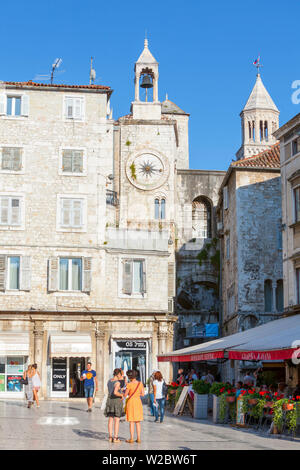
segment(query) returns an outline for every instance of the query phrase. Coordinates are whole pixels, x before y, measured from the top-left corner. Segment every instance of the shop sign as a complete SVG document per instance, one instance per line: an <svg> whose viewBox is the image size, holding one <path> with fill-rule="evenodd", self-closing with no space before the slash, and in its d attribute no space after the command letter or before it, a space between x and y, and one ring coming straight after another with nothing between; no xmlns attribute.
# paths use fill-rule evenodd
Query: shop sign
<svg viewBox="0 0 300 470"><path fill-rule="evenodd" d="M21 392L22 390L22 386L21 382L22 376L7 375L7 391L10 392Z"/></svg>
<svg viewBox="0 0 300 470"><path fill-rule="evenodd" d="M146 341L132 340L128 340L124 341L118 341L116 342L118 347L123 350L146 350L146 346L147 342Z"/></svg>
<svg viewBox="0 0 300 470"><path fill-rule="evenodd" d="M67 359L65 358L60 359L56 358L53 358L52 363L52 391L66 391L67 389Z"/></svg>

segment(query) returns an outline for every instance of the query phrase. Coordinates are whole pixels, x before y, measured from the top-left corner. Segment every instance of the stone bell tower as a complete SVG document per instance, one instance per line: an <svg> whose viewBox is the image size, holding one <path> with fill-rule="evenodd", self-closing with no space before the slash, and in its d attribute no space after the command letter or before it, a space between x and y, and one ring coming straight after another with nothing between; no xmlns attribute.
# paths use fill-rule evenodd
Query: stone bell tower
<svg viewBox="0 0 300 470"><path fill-rule="evenodd" d="M276 138L272 135L279 128L279 111L265 87L261 78L260 73L257 73L256 82L244 108L240 114L241 118L242 134L242 145L236 154L238 160L242 158L249 157L257 154L265 150L270 146L276 143Z"/></svg>
<svg viewBox="0 0 300 470"><path fill-rule="evenodd" d="M158 79L159 75L158 70L158 63L148 48L148 40L145 38L144 45L144 49L139 58L135 64L135 100L132 104L132 109L133 119L152 120L161 120L161 104L158 100ZM145 88L146 90L146 98L143 102L140 97L140 87ZM148 101L147 90L153 89L152 97L150 96Z"/></svg>

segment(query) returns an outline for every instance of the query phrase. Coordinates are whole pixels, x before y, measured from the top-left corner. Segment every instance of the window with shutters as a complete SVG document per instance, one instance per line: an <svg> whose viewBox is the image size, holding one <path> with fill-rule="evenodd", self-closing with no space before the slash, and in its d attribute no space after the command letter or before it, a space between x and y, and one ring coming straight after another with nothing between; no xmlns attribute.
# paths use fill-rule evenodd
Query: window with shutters
<svg viewBox="0 0 300 470"><path fill-rule="evenodd" d="M62 152L62 159L61 164L62 174L82 174L85 172L84 157L84 151L81 149L63 149Z"/></svg>
<svg viewBox="0 0 300 470"><path fill-rule="evenodd" d="M22 148L18 147L2 147L1 150L1 170L11 172L20 172L22 168Z"/></svg>
<svg viewBox="0 0 300 470"><path fill-rule="evenodd" d="M70 120L83 120L84 118L84 98L82 97L74 97L66 96L64 102L64 115L65 119Z"/></svg>
<svg viewBox="0 0 300 470"><path fill-rule="evenodd" d="M129 295L144 295L146 292L146 276L145 259L122 259L122 294Z"/></svg>
<svg viewBox="0 0 300 470"><path fill-rule="evenodd" d="M0 225L21 226L21 198L8 196L0 196Z"/></svg>
<svg viewBox="0 0 300 470"><path fill-rule="evenodd" d="M82 291L82 258L59 258L59 290L64 291Z"/></svg>
<svg viewBox="0 0 300 470"><path fill-rule="evenodd" d="M0 114L5 115L11 117L16 117L18 118L22 116L28 116L29 112L29 96L24 94L20 95L16 94L0 94Z"/></svg>
<svg viewBox="0 0 300 470"><path fill-rule="evenodd" d="M83 223L83 217L84 201L83 199L61 198L60 201L61 217L60 222L61 220L61 227L70 228L82 228L84 224Z"/></svg>
<svg viewBox="0 0 300 470"><path fill-rule="evenodd" d="M223 189L223 206L224 210L227 210L229 206L228 189L228 188L226 185Z"/></svg>

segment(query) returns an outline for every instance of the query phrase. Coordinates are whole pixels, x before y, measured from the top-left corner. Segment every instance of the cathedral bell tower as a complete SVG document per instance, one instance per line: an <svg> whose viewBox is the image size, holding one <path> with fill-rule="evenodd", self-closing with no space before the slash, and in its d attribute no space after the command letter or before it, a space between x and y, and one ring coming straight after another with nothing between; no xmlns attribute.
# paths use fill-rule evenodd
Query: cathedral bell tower
<svg viewBox="0 0 300 470"><path fill-rule="evenodd" d="M148 40L145 38L144 45L144 49L139 58L135 64L135 99L132 105L132 109L133 119L148 120L161 120L161 104L158 100L158 79L159 75L158 70L158 63L151 53L148 47Z"/></svg>
<svg viewBox="0 0 300 470"><path fill-rule="evenodd" d="M244 108L240 114L241 118L242 134L242 145L236 154L237 159L245 158L260 153L276 143L276 140L272 134L279 128L279 111L265 87L261 78L260 73L257 73L256 82L252 91Z"/></svg>

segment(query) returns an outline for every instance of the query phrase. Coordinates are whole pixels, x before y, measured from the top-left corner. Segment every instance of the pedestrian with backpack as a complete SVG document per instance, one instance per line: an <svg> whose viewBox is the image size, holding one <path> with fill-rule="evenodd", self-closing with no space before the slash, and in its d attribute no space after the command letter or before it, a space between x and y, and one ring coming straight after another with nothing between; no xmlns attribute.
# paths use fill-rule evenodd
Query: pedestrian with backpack
<svg viewBox="0 0 300 470"><path fill-rule="evenodd" d="M154 391L154 404L155 418L155 422L158 422L159 416L160 414L160 423L162 423L164 418L166 400L168 400L168 389L167 384L166 384L160 371L156 371L154 375L153 387Z"/></svg>

